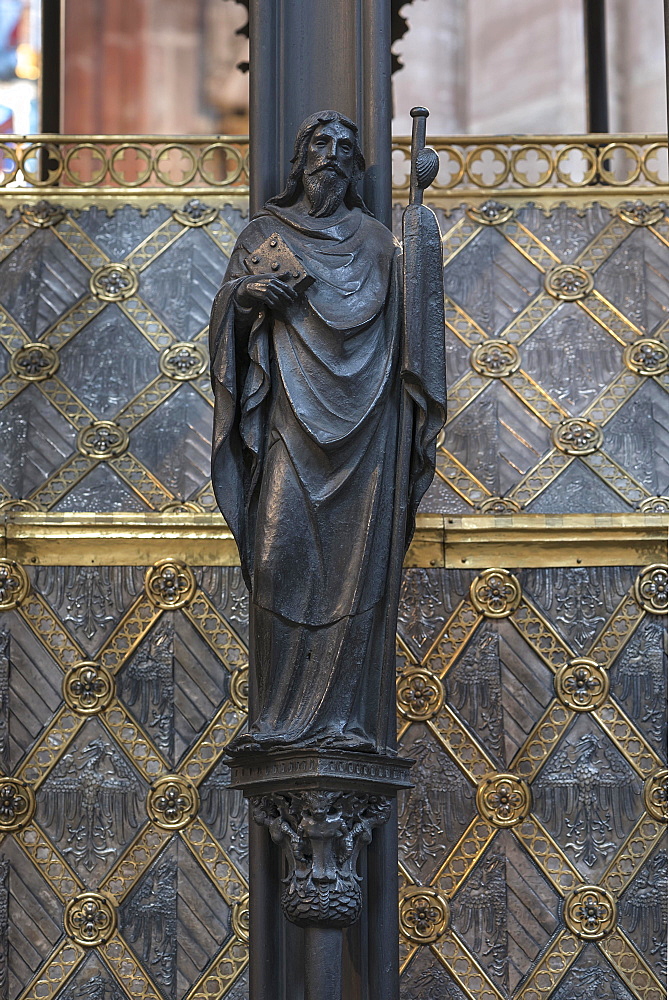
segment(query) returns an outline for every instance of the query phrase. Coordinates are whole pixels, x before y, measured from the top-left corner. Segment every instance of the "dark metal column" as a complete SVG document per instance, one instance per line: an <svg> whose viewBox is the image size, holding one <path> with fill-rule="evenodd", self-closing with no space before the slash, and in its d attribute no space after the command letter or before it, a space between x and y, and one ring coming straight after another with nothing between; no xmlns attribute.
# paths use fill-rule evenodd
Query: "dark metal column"
<svg viewBox="0 0 669 1000"><path fill-rule="evenodd" d="M388 227L391 221L391 0L250 0L250 206L252 214L285 186L297 128L306 117L324 108L341 111L357 122L367 166L363 196L372 213ZM302 930L287 923L278 904L278 890L269 886L276 879L275 850L263 828L253 832L251 842L251 941L250 1000L343 1000L395 1000L398 994L397 951L397 851L396 824L375 830L369 850L369 905L367 915L346 931L345 955L342 969L343 932L337 928L311 927ZM295 974L295 962L303 965L303 976Z"/></svg>
<svg viewBox="0 0 669 1000"><path fill-rule="evenodd" d="M57 133L61 131L61 52L62 40L61 21L62 15L61 0L42 0L42 23L41 28L42 62L40 84L40 130L45 133Z"/></svg>
<svg viewBox="0 0 669 1000"><path fill-rule="evenodd" d="M283 188L298 126L308 115L323 109L339 110L358 122L368 168L364 196L371 210L386 226L390 224L391 188L391 103L390 0L250 0L250 101L251 213Z"/></svg>
<svg viewBox="0 0 669 1000"><path fill-rule="evenodd" d="M587 129L592 133L607 133L609 129L606 35L605 0L584 0L584 23L586 70Z"/></svg>

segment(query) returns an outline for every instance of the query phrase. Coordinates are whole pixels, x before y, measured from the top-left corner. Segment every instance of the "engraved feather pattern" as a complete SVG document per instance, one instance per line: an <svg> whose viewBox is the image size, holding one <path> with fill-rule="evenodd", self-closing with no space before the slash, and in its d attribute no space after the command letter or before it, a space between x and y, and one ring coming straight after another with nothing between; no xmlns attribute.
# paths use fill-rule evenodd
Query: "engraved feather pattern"
<svg viewBox="0 0 669 1000"><path fill-rule="evenodd" d="M145 966L151 969L152 976L165 988L166 995L172 998L176 992L176 956L177 934L176 904L177 888L177 862L175 857L167 857L159 861L143 879L124 909L123 922L123 932L129 942L138 944L137 950Z"/></svg>
<svg viewBox="0 0 669 1000"><path fill-rule="evenodd" d="M554 754L550 763L540 774L533 786L536 802L551 829L559 828L565 833L562 843L574 852L574 856L592 868L600 857L606 857L616 846L610 835L613 831L618 838L624 837L623 816L629 821L635 816L635 798L639 793L639 782L612 749L606 746L602 738L594 733L585 733L575 745L568 745Z"/></svg>
<svg viewBox="0 0 669 1000"><path fill-rule="evenodd" d="M656 957L656 964L663 972L667 959L667 894L666 890L668 869L666 851L660 851L644 865L625 893L620 903L621 915L626 922L628 931L632 934L639 928L639 940L642 950Z"/></svg>
<svg viewBox="0 0 669 1000"><path fill-rule="evenodd" d="M131 567L39 567L36 584L46 598L52 597L54 607L64 607L63 621L72 624L76 630L80 630L91 640L100 629L105 629L122 612L124 604L123 595L126 589L130 595L136 594L135 569Z"/></svg>
<svg viewBox="0 0 669 1000"><path fill-rule="evenodd" d="M91 872L98 861L117 854L119 844L130 828L137 828L140 784L130 766L119 752L99 737L94 739L80 751L66 753L45 783L42 792L44 823L56 841L66 838L63 854L75 858Z"/></svg>
<svg viewBox="0 0 669 1000"><path fill-rule="evenodd" d="M489 852L476 867L454 901L453 918L460 934L465 935L473 931L473 952L487 958L490 970L494 978L505 983L507 970L506 944L507 928L507 889L504 856Z"/></svg>
<svg viewBox="0 0 669 1000"><path fill-rule="evenodd" d="M469 803L473 796L472 789L457 767L444 756L437 753L428 739L421 738L411 745L411 755L416 761L412 769L412 777L415 787L411 792L401 793L399 799L402 853L419 867L424 866L429 858L435 858L443 849L445 836L464 825L469 814Z"/></svg>

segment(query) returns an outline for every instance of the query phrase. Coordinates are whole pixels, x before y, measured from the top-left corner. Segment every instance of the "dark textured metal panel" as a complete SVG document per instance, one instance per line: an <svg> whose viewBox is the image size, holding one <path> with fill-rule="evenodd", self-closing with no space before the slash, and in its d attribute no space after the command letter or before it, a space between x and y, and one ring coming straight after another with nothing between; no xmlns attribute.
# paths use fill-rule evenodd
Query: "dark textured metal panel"
<svg viewBox="0 0 669 1000"><path fill-rule="evenodd" d="M54 233L48 229L35 231L28 239L23 241L0 265L0 301L28 335L29 339L35 340L85 292L88 279L88 271L63 245Z"/></svg>
<svg viewBox="0 0 669 1000"><path fill-rule="evenodd" d="M208 322L213 299L221 284L229 259L202 229L191 229L186 231L177 241L146 267L141 279L141 293L145 300L169 327L180 341L188 340L201 331ZM230 253L235 241L231 232L228 236Z"/></svg>
<svg viewBox="0 0 669 1000"><path fill-rule="evenodd" d="M131 450L159 479L178 499L188 499L202 489L209 480L211 461L211 440L213 421L213 408L188 385L183 385L132 432Z"/></svg>
<svg viewBox="0 0 669 1000"><path fill-rule="evenodd" d="M61 702L61 671L32 631L15 611L3 614L3 626L7 629L8 639L6 650L5 667L8 676L7 683L8 751L10 767L15 768L21 759L48 725Z"/></svg>
<svg viewBox="0 0 669 1000"><path fill-rule="evenodd" d="M111 303L60 351L61 364L60 377L85 405L90 408L98 419L110 419L151 381L160 374L157 353L115 303Z"/></svg>
<svg viewBox="0 0 669 1000"><path fill-rule="evenodd" d="M139 826L146 786L124 753L110 741L108 733L96 719L86 722L68 750L57 763L42 786L37 814L39 823L85 885L96 889L123 849L127 847Z"/></svg>
<svg viewBox="0 0 669 1000"><path fill-rule="evenodd" d="M542 769L533 786L536 813L587 882L599 882L605 868L631 831L643 807L641 796L642 785L634 771L607 736L586 716L574 721L563 741Z"/></svg>
<svg viewBox="0 0 669 1000"><path fill-rule="evenodd" d="M608 424L606 430L606 449L610 455L653 495L666 495L669 488L669 435L667 431L669 424L669 395L654 381L647 381L619 411Z"/></svg>
<svg viewBox="0 0 669 1000"><path fill-rule="evenodd" d="M100 464L89 473L58 502L53 507L54 512L74 512L85 511L94 513L131 511L136 512L147 511L147 505L124 483L114 471L104 464Z"/></svg>
<svg viewBox="0 0 669 1000"><path fill-rule="evenodd" d="M6 984L8 1000L13 1000L20 995L34 974L46 960L62 933L59 903L19 847L9 839L5 839L0 848L0 878L4 884L0 889L0 949L5 950L7 966ZM3 889L6 893L4 905L1 900Z"/></svg>
<svg viewBox="0 0 669 1000"><path fill-rule="evenodd" d="M416 761L412 771L411 779L415 786L411 791L400 793L399 816L401 831L400 859L418 883L425 884L430 882L446 855L450 852L476 814L473 791L470 785L433 735L422 726L415 724L402 740L403 753Z"/></svg>
<svg viewBox="0 0 669 1000"><path fill-rule="evenodd" d="M663 845L647 860L620 899L620 919L621 925L643 955L660 980L665 976L667 963L667 900L665 888L668 882L666 836Z"/></svg>
<svg viewBox="0 0 669 1000"><path fill-rule="evenodd" d="M113 261L120 261L141 242L152 234L156 228L170 218L172 212L166 206L154 205L146 207L123 206L110 213L103 207L93 204L89 207L79 212L76 217L78 224Z"/></svg>
<svg viewBox="0 0 669 1000"><path fill-rule="evenodd" d="M590 996L604 996L608 993L615 1000L634 1000L634 995L625 987L609 964L593 945L589 945L581 954L555 992L552 1000L582 1000Z"/></svg>
<svg viewBox="0 0 669 1000"><path fill-rule="evenodd" d="M548 428L527 409L519 407L517 399L505 385L495 382L486 387L482 393L448 424L444 433L444 445L494 496L505 493L550 450L551 445Z"/></svg>
<svg viewBox="0 0 669 1000"><path fill-rule="evenodd" d="M662 328L669 316L669 267L660 229L624 224L609 210L596 205L578 210L563 205L548 212L527 205L492 225L481 225L460 208L449 214L438 211L444 237L450 415L437 463L443 478L428 492L421 509L438 513L474 513L488 496L506 495L535 513L622 512L636 509L644 498L669 490L669 458L662 433L669 411L667 386L646 376L632 376L623 359L623 347L641 335L666 336ZM15 320L30 340L43 335L61 351L59 376L71 396L67 404L45 385L46 399L35 387L7 386L0 422L11 442L0 482L13 497L25 496L66 461L73 434L87 417L75 413L79 401L106 419L131 400L133 435L147 471L161 482L157 495L148 481L135 492L100 470L92 472L85 488L68 478L48 502L54 510L151 510L174 497L198 501L207 476L210 392L205 381L171 394L165 380L157 397L146 388L158 374L158 353L171 342L204 337L211 301L223 274L231 247L246 218L238 207L225 206L211 224L184 227L165 206L101 208L95 205L70 213L56 229L35 229L10 246L0 270L8 316L2 349L18 344ZM579 413L603 426L604 444L587 469L578 460L552 471L551 432L565 413ZM138 295L119 305L92 300L87 290L90 273L107 259L131 265L139 280ZM561 261L584 267L594 275L595 294L575 303L560 303L543 289L547 271ZM473 369L472 348L492 336L519 344L521 372L506 380ZM192 469L157 439L166 436L189 444L178 452L195 457ZM44 439L55 464L44 459Z"/></svg>
<svg viewBox="0 0 669 1000"><path fill-rule="evenodd" d="M35 385L29 385L0 412L0 439L3 443L0 453L0 481L13 497L24 498L41 485L75 450L76 431L50 404Z"/></svg>
<svg viewBox="0 0 669 1000"><path fill-rule="evenodd" d="M619 702L661 758L666 761L667 753L667 632L665 622L659 618L648 616L636 630L611 667L611 683L616 691Z"/></svg>
<svg viewBox="0 0 669 1000"><path fill-rule="evenodd" d="M569 414L579 414L594 400L601 386L611 381L621 368L622 347L574 303L565 302L545 321L522 348L523 369L549 393Z"/></svg>

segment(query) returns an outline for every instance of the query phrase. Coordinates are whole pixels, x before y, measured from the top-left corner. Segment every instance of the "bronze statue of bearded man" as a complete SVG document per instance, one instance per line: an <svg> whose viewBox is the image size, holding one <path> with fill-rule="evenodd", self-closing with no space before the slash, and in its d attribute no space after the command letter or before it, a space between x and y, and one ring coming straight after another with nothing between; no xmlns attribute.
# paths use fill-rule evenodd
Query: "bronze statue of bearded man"
<svg viewBox="0 0 669 1000"><path fill-rule="evenodd" d="M434 473L436 436L444 420L443 324L427 323L420 346L407 343L403 312L402 249L389 230L370 215L357 189L365 167L355 124L343 115L328 110L309 117L298 130L292 169L284 192L269 201L239 236L211 315L210 336L215 408L213 482L217 500L237 542L251 603L251 710L248 735L235 742L237 749L321 746L349 750L384 751L393 745L388 708L394 685L394 638L397 608L396 576L413 529L417 506ZM251 274L250 263L277 236L309 278L297 287L291 268ZM404 475L397 456L406 454Z"/></svg>

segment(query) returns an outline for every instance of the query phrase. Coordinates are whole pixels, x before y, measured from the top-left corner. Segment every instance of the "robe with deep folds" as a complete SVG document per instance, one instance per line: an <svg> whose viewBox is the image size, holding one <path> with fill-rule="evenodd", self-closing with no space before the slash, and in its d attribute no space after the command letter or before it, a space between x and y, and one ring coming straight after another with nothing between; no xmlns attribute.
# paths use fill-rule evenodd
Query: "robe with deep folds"
<svg viewBox="0 0 669 1000"><path fill-rule="evenodd" d="M429 351L409 352L402 340L402 251L388 229L356 208L339 221L307 217L297 209L268 206L241 233L211 314L210 336L215 407L213 483L217 501L235 537L251 599L256 699L250 729L258 744L304 746L312 743L383 750L387 737L379 697L395 664L387 662L386 628L394 626L385 601L393 537L400 403L404 385L413 401L411 468L406 535L394 541L404 549L413 529L416 508L434 469L434 442L444 416L438 374L407 370L407 358L429 356ZM296 301L278 309L239 307L234 292L249 273L244 262L273 232L280 235L315 281Z"/></svg>

